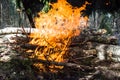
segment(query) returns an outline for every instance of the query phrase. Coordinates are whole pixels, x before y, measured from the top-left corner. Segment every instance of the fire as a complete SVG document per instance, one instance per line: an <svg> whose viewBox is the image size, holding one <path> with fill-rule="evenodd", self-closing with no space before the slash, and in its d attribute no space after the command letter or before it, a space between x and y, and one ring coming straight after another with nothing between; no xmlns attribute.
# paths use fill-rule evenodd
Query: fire
<svg viewBox="0 0 120 80"><path fill-rule="evenodd" d="M39 31L30 34L30 37L34 38L30 41L30 44L38 45L38 46L35 51L35 54L34 54L30 57L44 60L46 60L58 62L65 62L66 60L65 58L64 60L64 55L67 54L68 46L69 46L71 42L71 38L80 34L81 29L87 26L88 17L82 17L81 12L83 10L85 10L85 8L88 3L87 1L82 7L78 8L74 8L65 0L58 0L58 2L57 3L49 4L52 6L51 11L50 9L48 13L38 12L39 17L35 17L34 22L35 20L35 25L38 30ZM44 65L39 63L34 64L34 65L45 71ZM63 68L63 66L58 66L50 65L49 68ZM44 48L41 48L41 46L44 46Z"/></svg>

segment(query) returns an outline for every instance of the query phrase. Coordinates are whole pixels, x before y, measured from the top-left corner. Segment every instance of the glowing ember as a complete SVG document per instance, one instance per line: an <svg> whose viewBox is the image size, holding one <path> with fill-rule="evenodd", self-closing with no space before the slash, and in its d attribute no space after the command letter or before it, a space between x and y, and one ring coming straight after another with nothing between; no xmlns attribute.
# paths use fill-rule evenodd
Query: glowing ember
<svg viewBox="0 0 120 80"><path fill-rule="evenodd" d="M83 10L85 10L85 8L88 3L86 2L82 7L78 8L73 8L67 1L63 0L58 0L58 2L53 4L51 4L52 8L48 13L39 12L38 15L40 16L35 18L35 25L38 30L38 31L31 34L31 35L29 36L33 38L30 44L38 45L37 49L35 50L35 54L31 56L33 57L31 58L36 58L38 59L54 61L59 62L65 62L64 55L65 55L67 50L68 50L68 46L69 46L71 42L71 38L80 34L80 30L85 27L87 26L87 22L88 18L86 17L81 17L81 13L79 13ZM39 68L44 70L45 71L43 64L35 64L35 66L39 67ZM49 68L62 68L62 66L56 66L50 65ZM41 46L44 46L44 48L41 48Z"/></svg>

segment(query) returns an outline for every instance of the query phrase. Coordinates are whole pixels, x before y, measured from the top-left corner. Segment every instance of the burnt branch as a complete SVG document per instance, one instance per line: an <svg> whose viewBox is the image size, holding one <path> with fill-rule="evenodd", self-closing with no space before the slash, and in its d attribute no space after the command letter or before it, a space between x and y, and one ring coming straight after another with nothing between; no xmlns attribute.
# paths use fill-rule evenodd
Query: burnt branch
<svg viewBox="0 0 120 80"><path fill-rule="evenodd" d="M36 59L32 59L32 62L37 63L41 63L49 65L53 65L52 64L57 66L61 66L70 67L81 69L83 70L84 69L88 69L86 70L90 69L93 69L93 67L86 66L73 63L63 62L58 62L45 60L38 59L40 60Z"/></svg>

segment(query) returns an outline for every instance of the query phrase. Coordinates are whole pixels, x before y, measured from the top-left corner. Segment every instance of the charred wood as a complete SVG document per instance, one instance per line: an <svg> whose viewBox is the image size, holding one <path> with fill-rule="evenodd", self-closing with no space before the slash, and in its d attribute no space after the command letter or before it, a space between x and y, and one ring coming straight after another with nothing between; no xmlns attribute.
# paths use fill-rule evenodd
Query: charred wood
<svg viewBox="0 0 120 80"><path fill-rule="evenodd" d="M86 69L88 70L89 68L90 70L94 68L93 67L87 66L82 65L73 63L65 62L58 62L45 60L38 59L40 60L36 59L32 59L32 62L37 63L41 63L49 65L63 66L76 68L83 70Z"/></svg>

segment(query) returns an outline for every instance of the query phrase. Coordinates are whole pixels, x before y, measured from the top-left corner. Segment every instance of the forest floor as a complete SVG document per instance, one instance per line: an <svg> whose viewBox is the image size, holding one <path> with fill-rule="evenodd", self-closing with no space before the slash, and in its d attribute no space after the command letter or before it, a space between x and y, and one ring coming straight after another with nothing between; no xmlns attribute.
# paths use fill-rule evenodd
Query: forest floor
<svg viewBox="0 0 120 80"><path fill-rule="evenodd" d="M28 48L25 48L25 43L29 42L27 41L29 40L25 37L18 36L10 40L8 39L11 39L5 36L1 36L0 39L1 43L0 41L0 80L120 80L120 63L118 62L114 62L110 60L108 60L100 61L97 56L96 51L97 50L93 49L86 50L86 46L88 49L88 47L90 48L89 42L83 43L85 44L77 45L78 46L74 45L70 46L69 55L67 63L62 64L65 66L61 69L57 69L57 71L55 72L51 72L49 69L45 72L41 71L37 71L40 70L33 66L33 62L27 57L28 53L26 52ZM48 62L43 62L44 65L48 65L45 63L50 63ZM10 43L11 41L15 41L17 43ZM74 63L74 67L73 65ZM46 68L48 68L47 66Z"/></svg>

